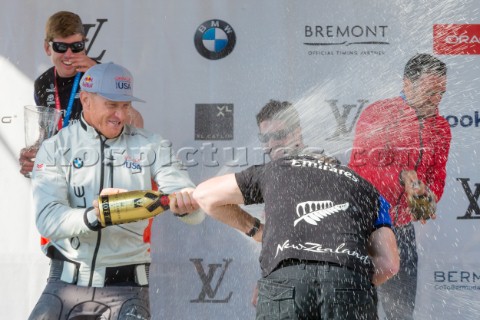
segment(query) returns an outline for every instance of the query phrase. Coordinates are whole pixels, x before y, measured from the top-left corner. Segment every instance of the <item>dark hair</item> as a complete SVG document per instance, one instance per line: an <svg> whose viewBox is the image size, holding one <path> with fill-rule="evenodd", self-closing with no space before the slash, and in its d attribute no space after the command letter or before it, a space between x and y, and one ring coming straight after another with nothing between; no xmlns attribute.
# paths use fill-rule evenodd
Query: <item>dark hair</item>
<svg viewBox="0 0 480 320"><path fill-rule="evenodd" d="M76 14L72 12L66 11L59 11L52 15L48 20L46 24L45 31L45 41L48 42L52 41L55 37L62 37L62 38L77 34L82 34L83 40L87 40L81 18Z"/></svg>
<svg viewBox="0 0 480 320"><path fill-rule="evenodd" d="M300 127L300 119L297 111L291 103L287 101L280 101L271 99L260 111L256 116L257 124L259 127L261 122L268 120L281 120L286 122L289 127L293 128Z"/></svg>
<svg viewBox="0 0 480 320"><path fill-rule="evenodd" d="M410 59L407 63L404 70L404 78L414 81L418 79L423 74L435 74L441 76L446 76L447 70L446 64L437 58L429 54L417 54Z"/></svg>

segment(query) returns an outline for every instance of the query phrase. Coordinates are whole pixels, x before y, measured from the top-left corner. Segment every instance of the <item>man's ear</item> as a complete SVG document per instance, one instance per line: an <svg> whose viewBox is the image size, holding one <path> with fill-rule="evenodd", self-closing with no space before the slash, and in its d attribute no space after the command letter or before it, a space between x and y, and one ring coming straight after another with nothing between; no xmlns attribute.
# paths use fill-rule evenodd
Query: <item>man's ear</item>
<svg viewBox="0 0 480 320"><path fill-rule="evenodd" d="M295 138L298 142L300 145L300 143L303 144L302 128L300 127L298 127L294 129L293 133L295 137Z"/></svg>
<svg viewBox="0 0 480 320"><path fill-rule="evenodd" d="M82 105L82 109L89 111L91 106L91 97L87 92L83 91L81 91L80 94L80 100Z"/></svg>
<svg viewBox="0 0 480 320"><path fill-rule="evenodd" d="M413 83L410 79L406 78L404 78L403 81L403 90L405 94L409 95L411 93L413 85Z"/></svg>
<svg viewBox="0 0 480 320"><path fill-rule="evenodd" d="M50 56L52 55L51 49L52 51L51 47L47 41L44 41L44 49L47 55Z"/></svg>

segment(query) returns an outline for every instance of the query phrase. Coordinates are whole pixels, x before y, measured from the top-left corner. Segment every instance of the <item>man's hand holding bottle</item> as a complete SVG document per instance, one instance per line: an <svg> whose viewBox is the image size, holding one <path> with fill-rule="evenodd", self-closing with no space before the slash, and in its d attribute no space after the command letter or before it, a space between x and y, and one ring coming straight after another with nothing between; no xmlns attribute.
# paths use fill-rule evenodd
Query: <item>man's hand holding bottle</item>
<svg viewBox="0 0 480 320"><path fill-rule="evenodd" d="M437 199L435 194L425 185L423 181L419 180L415 171L411 170L401 172L401 178L405 187L405 191L407 195L407 200L409 209L414 221L419 221L424 225L428 219L436 219L436 209Z"/></svg>
<svg viewBox="0 0 480 320"><path fill-rule="evenodd" d="M106 188L102 190L98 199L93 201L93 206L96 217L103 227L111 225L132 222L140 220L147 219L162 213L169 209L176 216L182 217L195 212L199 209L199 206L192 196L194 188L186 188L168 195L159 191L147 190L128 191L128 190L116 188Z"/></svg>

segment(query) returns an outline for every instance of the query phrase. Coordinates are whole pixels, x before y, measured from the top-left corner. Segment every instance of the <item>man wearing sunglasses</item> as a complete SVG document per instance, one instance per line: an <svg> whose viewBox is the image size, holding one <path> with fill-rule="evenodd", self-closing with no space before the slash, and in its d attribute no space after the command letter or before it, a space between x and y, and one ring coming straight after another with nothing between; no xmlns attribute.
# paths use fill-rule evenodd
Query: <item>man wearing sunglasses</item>
<svg viewBox="0 0 480 320"><path fill-rule="evenodd" d="M287 154L297 154L305 148L303 141L300 123L300 119L296 110L289 102L285 101L270 100L260 111L256 116L257 124L259 128L259 132L258 137L261 143L268 149L270 158L275 160Z"/></svg>
<svg viewBox="0 0 480 320"><path fill-rule="evenodd" d="M84 72L98 62L87 56L86 49L87 39L81 19L77 14L66 11L61 11L51 15L46 24L46 33L44 41L44 50L50 58L53 65L36 79L34 83L34 99L36 104L59 109L63 111L63 116L58 125L58 129L68 126L71 122L79 119L82 111L79 95L79 81ZM21 150L19 161L21 167L20 173L27 177L33 168L33 160L36 154L36 150L26 148ZM143 118L138 111L132 108L129 123L137 127L143 128Z"/></svg>
<svg viewBox="0 0 480 320"><path fill-rule="evenodd" d="M389 206L372 185L335 159L304 146L299 117L291 103L272 100L257 114L257 121L260 131L259 138L266 147L271 148L270 156L272 161L266 164L254 166L237 173L214 177L200 184L193 193L194 198L207 214L262 243L260 258L262 277L258 282L258 301L256 305L256 319L347 319L375 319L377 314L375 287L386 281L396 273L399 267L399 258L394 235L390 227ZM265 203L265 225L237 205Z"/></svg>

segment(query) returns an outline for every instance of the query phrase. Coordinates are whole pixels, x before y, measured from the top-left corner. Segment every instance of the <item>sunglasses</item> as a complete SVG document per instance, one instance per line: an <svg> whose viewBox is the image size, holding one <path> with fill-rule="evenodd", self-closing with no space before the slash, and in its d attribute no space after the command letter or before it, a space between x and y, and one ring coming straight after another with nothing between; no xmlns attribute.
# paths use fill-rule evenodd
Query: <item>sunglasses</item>
<svg viewBox="0 0 480 320"><path fill-rule="evenodd" d="M53 51L54 51L58 53L64 53L70 48L73 53L77 53L82 52L85 48L85 43L84 41L80 41L71 43L57 42L52 42L54 41L48 43L52 46Z"/></svg>
<svg viewBox="0 0 480 320"><path fill-rule="evenodd" d="M272 139L277 141L285 139L292 131L291 129L282 129L284 130L279 130L274 132L268 133L263 134L259 133L258 136L259 141L263 143L266 143Z"/></svg>

